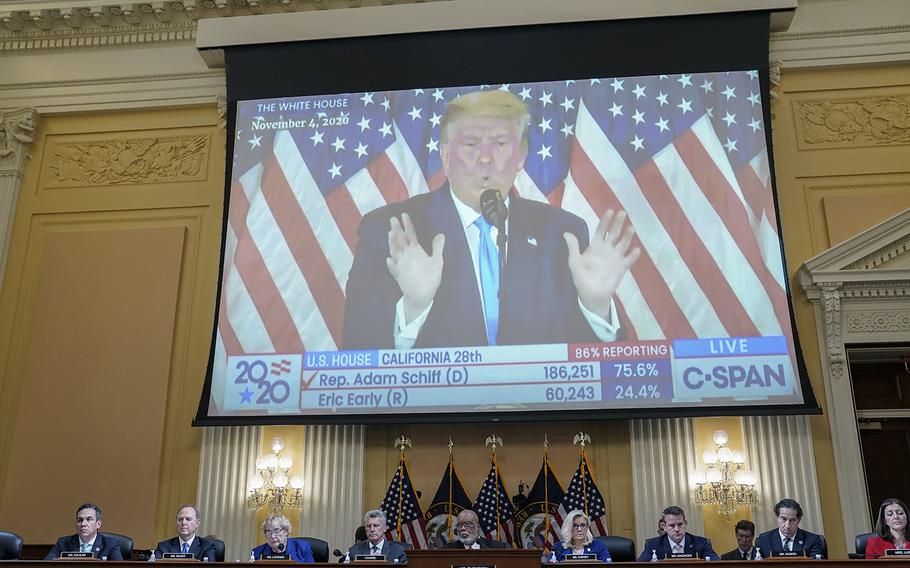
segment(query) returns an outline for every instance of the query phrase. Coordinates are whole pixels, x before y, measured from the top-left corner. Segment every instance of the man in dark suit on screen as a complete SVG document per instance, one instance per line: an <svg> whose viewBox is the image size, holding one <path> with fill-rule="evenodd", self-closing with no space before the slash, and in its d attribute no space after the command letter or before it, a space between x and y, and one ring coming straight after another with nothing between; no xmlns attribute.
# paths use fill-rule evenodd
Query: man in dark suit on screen
<svg viewBox="0 0 910 568"><path fill-rule="evenodd" d="M799 503L792 499L781 499L774 507L774 511L778 524L778 528L763 533L756 539L755 546L760 550L763 557L779 556L783 552L795 552L802 556L827 558L827 546L823 536L809 532L799 528L799 524L803 516L803 512Z"/></svg>
<svg viewBox="0 0 910 568"><path fill-rule="evenodd" d="M216 561L215 545L213 541L198 536L197 532L202 518L195 506L186 505L179 508L176 517L177 536L171 539L159 542L155 550L156 558L162 558L163 553L192 553L194 559L201 560L206 558L210 561Z"/></svg>
<svg viewBox="0 0 910 568"><path fill-rule="evenodd" d="M619 319L613 297L620 282L641 252L630 245L635 231L625 223L626 213L608 210L601 219L589 246L587 226L579 217L552 206L524 199L510 191L527 155L529 114L522 100L505 90L466 93L449 103L440 123L441 159L449 183L437 190L374 210L362 219L353 265L347 282L344 335L344 348L398 348L611 341L621 337ZM499 227L481 212L481 196L499 196L500 223L508 237L505 247L506 269L500 274ZM499 297L500 279L504 293Z"/></svg>
<svg viewBox="0 0 910 568"><path fill-rule="evenodd" d="M358 555L382 555L389 563L407 563L406 548L402 543L386 539L385 535L388 528L386 515L379 509L368 511L364 517L364 525L368 540L352 545L348 551L347 557L350 561L354 561Z"/></svg>
<svg viewBox="0 0 910 568"><path fill-rule="evenodd" d="M745 520L739 520L734 528L738 546L734 549L721 555L721 560L755 560L755 548L753 544L755 537L755 525L751 521Z"/></svg>
<svg viewBox="0 0 910 568"><path fill-rule="evenodd" d="M112 560L124 560L118 543L111 539L106 539L98 532L102 524L102 511L98 506L91 503L86 503L78 507L76 514L76 534L59 538L51 550L43 559L48 560L59 558L62 552L90 552L93 558Z"/></svg>
<svg viewBox="0 0 910 568"><path fill-rule="evenodd" d="M473 510L465 509L458 514L456 518L455 531L455 540L446 544L446 548L468 550L473 549L508 548L508 544L504 542L485 538L480 535L480 527L478 515Z"/></svg>
<svg viewBox="0 0 910 568"><path fill-rule="evenodd" d="M638 560L643 562L651 560L654 554L659 559L670 557L675 554L690 554L699 558L709 558L716 561L720 559L712 547L710 540L704 537L687 533L687 523L684 512L679 506L671 506L664 509L662 516L666 523L666 534L648 539L644 544Z"/></svg>

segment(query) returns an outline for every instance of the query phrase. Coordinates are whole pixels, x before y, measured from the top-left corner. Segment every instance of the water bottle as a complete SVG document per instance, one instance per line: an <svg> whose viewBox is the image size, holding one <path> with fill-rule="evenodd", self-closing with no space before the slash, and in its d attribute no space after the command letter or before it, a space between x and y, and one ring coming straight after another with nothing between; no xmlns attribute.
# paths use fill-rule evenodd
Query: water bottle
<svg viewBox="0 0 910 568"><path fill-rule="evenodd" d="M656 550L652 549L651 562L658 562L659 560L656 553Z"/></svg>
<svg viewBox="0 0 910 568"><path fill-rule="evenodd" d="M204 556L202 560L202 562L206 563L209 562L209 558L208 556Z"/></svg>
<svg viewBox="0 0 910 568"><path fill-rule="evenodd" d="M349 552L346 552L345 557L344 555L343 563L345 563L346 564L351 562L351 560Z"/></svg>
<svg viewBox="0 0 910 568"><path fill-rule="evenodd" d="M822 560L822 556L820 553L816 553L814 556L814 559L817 560Z"/></svg>
<svg viewBox="0 0 910 568"><path fill-rule="evenodd" d="M254 550L251 550L249 562L255 562L255 555Z"/></svg>
<svg viewBox="0 0 910 568"><path fill-rule="evenodd" d="M763 560L763 558L760 551L760 547L756 547L755 550L755 555L754 559L757 560Z"/></svg>
<svg viewBox="0 0 910 568"><path fill-rule="evenodd" d="M556 559L555 551L551 551L549 559L549 563L554 563L554 564L558 562L557 557Z"/></svg>
<svg viewBox="0 0 910 568"><path fill-rule="evenodd" d="M151 553L148 560L150 562L155 562L156 560L155 550L153 549L151 552Z"/></svg>

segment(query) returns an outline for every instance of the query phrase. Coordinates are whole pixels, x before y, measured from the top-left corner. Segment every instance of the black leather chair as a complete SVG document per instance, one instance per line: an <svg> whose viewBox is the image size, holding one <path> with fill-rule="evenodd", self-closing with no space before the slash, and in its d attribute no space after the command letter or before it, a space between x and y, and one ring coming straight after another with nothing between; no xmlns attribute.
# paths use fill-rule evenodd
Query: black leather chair
<svg viewBox="0 0 910 568"><path fill-rule="evenodd" d="M127 561L132 560L132 556L134 544L133 539L127 536L114 533L102 532L101 534L104 539L110 539L117 542L120 548L121 554L124 560Z"/></svg>
<svg viewBox="0 0 910 568"><path fill-rule="evenodd" d="M870 533L865 533L856 535L855 540L855 553L848 553L848 557L851 559L865 559L865 554L867 542L871 537L877 536L878 533L872 532Z"/></svg>
<svg viewBox="0 0 910 568"><path fill-rule="evenodd" d="M219 562L224 562L225 554L225 545L224 541L218 539L205 537L207 538L205 540L211 541L214 545L215 549L215 557L214 561Z"/></svg>
<svg viewBox="0 0 910 568"><path fill-rule="evenodd" d="M314 561L318 563L324 563L328 562L329 556L329 550L328 543L321 539L313 537L294 537L294 540L305 541L310 545L313 553Z"/></svg>
<svg viewBox="0 0 910 568"><path fill-rule="evenodd" d="M634 541L628 538L614 535L597 536L596 539L604 543L607 547L610 553L611 559L615 562L632 562L636 560Z"/></svg>
<svg viewBox="0 0 910 568"><path fill-rule="evenodd" d="M22 551L23 539L18 535L14 533L5 531L0 531L0 560L16 560L20 559Z"/></svg>

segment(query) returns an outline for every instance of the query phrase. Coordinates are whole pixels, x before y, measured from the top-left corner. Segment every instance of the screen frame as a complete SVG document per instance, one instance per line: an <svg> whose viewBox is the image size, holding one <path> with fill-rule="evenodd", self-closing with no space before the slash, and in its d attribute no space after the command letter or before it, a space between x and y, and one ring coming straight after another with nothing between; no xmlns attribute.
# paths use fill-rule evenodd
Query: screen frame
<svg viewBox="0 0 910 568"><path fill-rule="evenodd" d="M224 220L211 348L205 382L193 426L295 424L341 424L526 421L799 414L822 414L809 380L796 326L789 278L784 281L803 404L756 406L673 407L601 409L458 412L347 413L336 415L260 415L208 416L227 233L237 101L353 92L558 80L570 78L625 76L748 70L758 69L775 214L781 233L780 243L784 274L788 275L777 195L771 134L768 34L770 11L755 11L738 13L457 30L228 47L225 51L228 94L226 168ZM635 57L597 58L591 53L624 53L625 46L641 44L641 38L659 36L661 41L639 45ZM306 60L307 76L287 72L288 61ZM564 53L583 53L587 56L565 59ZM481 61L480 66L468 68L464 61ZM685 50L663 48L668 45L686 45ZM560 44L559 56L548 48ZM492 55L486 47L492 44L498 49ZM692 30L711 30L696 35Z"/></svg>

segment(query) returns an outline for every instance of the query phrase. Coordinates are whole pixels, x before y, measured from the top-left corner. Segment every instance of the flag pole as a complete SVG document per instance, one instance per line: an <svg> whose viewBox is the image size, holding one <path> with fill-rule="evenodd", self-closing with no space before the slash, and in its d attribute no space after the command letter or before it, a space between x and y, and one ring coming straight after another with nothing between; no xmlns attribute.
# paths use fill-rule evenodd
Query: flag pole
<svg viewBox="0 0 910 568"><path fill-rule="evenodd" d="M573 445L580 444L581 448L581 477L584 513L586 517L589 516L589 511L587 499L587 492L586 483L587 469L586 452L585 448L586 444L591 442L590 436L583 432L579 432L573 439Z"/></svg>
<svg viewBox="0 0 910 568"><path fill-rule="evenodd" d="M451 542L454 537L454 531L452 521L453 495L453 481L452 477L454 473L453 462L453 451L454 443L450 435L448 447L449 449L448 475L449 479L448 498L447 509L448 515L447 520L449 541Z"/></svg>
<svg viewBox="0 0 910 568"><path fill-rule="evenodd" d="M544 549L548 554L549 550L550 520L548 490L548 476L549 472L548 459L548 440L547 435L545 432L544 445L544 491L545 505L544 509L545 519L544 544Z"/></svg>
<svg viewBox="0 0 910 568"><path fill-rule="evenodd" d="M496 526L496 540L501 540L500 533L500 493L500 479L496 454L496 449L497 445L502 446L502 439L495 434L493 434L487 438L485 444L492 447L492 461L494 473L496 514L495 524Z"/></svg>
<svg viewBox="0 0 910 568"><path fill-rule="evenodd" d="M398 467L399 487L398 503L396 519L396 530L399 541L404 541L403 532L401 526L401 521L403 509L403 497L404 455L405 447L411 447L411 440L402 435L397 438L395 442L395 446L400 449L400 455Z"/></svg>

